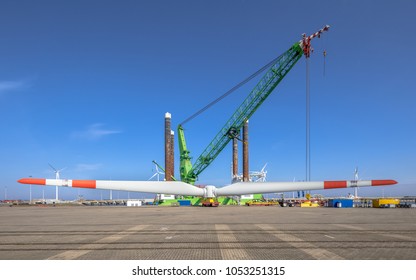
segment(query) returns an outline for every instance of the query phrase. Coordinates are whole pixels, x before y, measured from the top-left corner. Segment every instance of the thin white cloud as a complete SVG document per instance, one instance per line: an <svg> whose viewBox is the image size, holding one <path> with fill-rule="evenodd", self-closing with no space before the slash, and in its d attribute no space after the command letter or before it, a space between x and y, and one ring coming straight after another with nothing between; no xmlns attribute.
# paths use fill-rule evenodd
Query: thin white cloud
<svg viewBox="0 0 416 280"><path fill-rule="evenodd" d="M13 91L21 90L30 87L30 85L28 81L24 80L19 80L15 81L0 81L0 94L2 94Z"/></svg>
<svg viewBox="0 0 416 280"><path fill-rule="evenodd" d="M73 132L72 135L73 138L91 140L97 140L103 137L108 135L121 133L121 131L117 130L112 130L103 128L104 124L98 123L90 125L85 129L87 130Z"/></svg>

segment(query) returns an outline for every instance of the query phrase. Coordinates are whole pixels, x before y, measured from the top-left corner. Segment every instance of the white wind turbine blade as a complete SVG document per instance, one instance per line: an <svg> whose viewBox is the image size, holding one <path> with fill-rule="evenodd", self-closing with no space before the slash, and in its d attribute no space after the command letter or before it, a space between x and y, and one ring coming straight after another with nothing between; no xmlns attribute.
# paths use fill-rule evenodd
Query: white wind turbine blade
<svg viewBox="0 0 416 280"><path fill-rule="evenodd" d="M49 163L47 164L53 169L56 174L57 171L58 170Z"/></svg>
<svg viewBox="0 0 416 280"><path fill-rule="evenodd" d="M354 171L354 180L358 181L359 179L358 171L358 167L356 167Z"/></svg>
<svg viewBox="0 0 416 280"><path fill-rule="evenodd" d="M261 170L261 172L266 172L268 171L264 171L268 163L266 163Z"/></svg>
<svg viewBox="0 0 416 280"><path fill-rule="evenodd" d="M65 169L67 168L65 167L61 169L56 171L56 178L59 179L60 179L60 172Z"/></svg>
<svg viewBox="0 0 416 280"><path fill-rule="evenodd" d="M133 192L159 193L164 194L192 196L205 196L205 189L201 188L179 181L120 181L98 180L83 180L67 179L64 180L46 179L26 178L19 180L19 183L26 184L55 186L77 188L79 188L113 190Z"/></svg>
<svg viewBox="0 0 416 280"><path fill-rule="evenodd" d="M57 171L58 172L60 172L66 169L66 167L63 168Z"/></svg>
<svg viewBox="0 0 416 280"><path fill-rule="evenodd" d="M164 175L165 173L159 170L159 168L157 164L155 164L156 171L157 177L157 181L160 181L160 176L158 175Z"/></svg>
<svg viewBox="0 0 416 280"><path fill-rule="evenodd" d="M270 193L305 190L318 190L335 189L356 187L394 185L397 181L389 179L378 180L354 181L327 181L305 182L239 182L219 188L208 184L205 188L201 188L179 181L162 181L158 182L150 181L119 181L97 180L83 180L67 179L63 180L32 178L23 178L17 181L22 184L40 185L59 186L77 188L102 189L156 193L180 195L188 195L208 197L229 196L257 193Z"/></svg>
<svg viewBox="0 0 416 280"><path fill-rule="evenodd" d="M153 179L157 174L158 176L158 173L156 173L152 175L148 180L149 181Z"/></svg>
<svg viewBox="0 0 416 280"><path fill-rule="evenodd" d="M217 188L216 191L217 196L242 195L252 193L273 193L289 191L303 190L319 188L321 185L321 183L316 184L316 185L309 181L306 186L305 182L239 182L221 188Z"/></svg>

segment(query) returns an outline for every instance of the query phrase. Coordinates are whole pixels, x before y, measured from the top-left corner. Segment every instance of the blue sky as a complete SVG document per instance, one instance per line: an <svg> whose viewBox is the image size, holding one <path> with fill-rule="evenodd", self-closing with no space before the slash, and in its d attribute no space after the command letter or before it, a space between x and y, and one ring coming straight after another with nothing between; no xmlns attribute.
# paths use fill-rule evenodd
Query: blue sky
<svg viewBox="0 0 416 280"><path fill-rule="evenodd" d="M267 63L284 52L305 33L310 34L329 23L331 30L313 42L314 51L311 60L311 180L353 179L354 168L358 166L361 179L396 179L401 185L383 188L385 195L416 195L415 69L416 60L412 52L416 42L413 33L415 1L299 1L295 4L284 1L11 1L3 0L0 5L0 156L0 200L5 189L9 198L29 198L28 187L15 182L22 177L55 178L49 164L63 169L60 178L131 180L146 180L155 173L152 160L164 163L163 128L165 112L171 112L173 127ZM302 58L250 120L250 170L258 170L268 162L268 181L305 180L305 59ZM188 146L195 160L254 86L250 83L195 120L185 125ZM200 177L199 183L221 186L230 183L231 147L228 147ZM66 199L76 199L78 190L62 189L60 194ZM381 195L381 188L359 189L362 195ZM82 190L85 197L99 197L103 192ZM54 187L46 187L46 197L54 198ZM33 189L33 197L41 197L41 191L40 187ZM323 49L327 52L324 72ZM176 176L179 163L176 157Z"/></svg>

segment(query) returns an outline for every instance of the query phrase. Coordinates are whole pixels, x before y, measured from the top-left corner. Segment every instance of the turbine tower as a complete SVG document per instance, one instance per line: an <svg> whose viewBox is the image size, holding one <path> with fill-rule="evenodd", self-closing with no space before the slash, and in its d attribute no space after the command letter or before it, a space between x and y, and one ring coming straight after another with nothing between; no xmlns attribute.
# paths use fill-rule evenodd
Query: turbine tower
<svg viewBox="0 0 416 280"><path fill-rule="evenodd" d="M67 167L58 170L50 164L48 163L50 167L54 170L55 175L55 179L57 180L60 179L60 172L66 168ZM58 193L59 195L58 190L58 186L56 186L56 195L55 200L58 201L58 196L59 198Z"/></svg>
<svg viewBox="0 0 416 280"><path fill-rule="evenodd" d="M356 167L354 171L354 180L357 181L359 180L358 171L358 167ZM358 198L358 187L355 187L354 190L354 198Z"/></svg>

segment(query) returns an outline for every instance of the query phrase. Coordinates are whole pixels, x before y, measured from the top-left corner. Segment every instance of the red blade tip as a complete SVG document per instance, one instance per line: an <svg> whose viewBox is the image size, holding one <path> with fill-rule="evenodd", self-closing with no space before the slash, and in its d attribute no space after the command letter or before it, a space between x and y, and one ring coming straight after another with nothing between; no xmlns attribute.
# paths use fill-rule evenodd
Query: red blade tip
<svg viewBox="0 0 416 280"><path fill-rule="evenodd" d="M18 182L22 184L26 184L41 185L45 185L46 181L46 179L27 178L23 178L17 181Z"/></svg>
<svg viewBox="0 0 416 280"><path fill-rule="evenodd" d="M393 180L372 180L372 186L390 185L398 184L397 183L397 181Z"/></svg>

